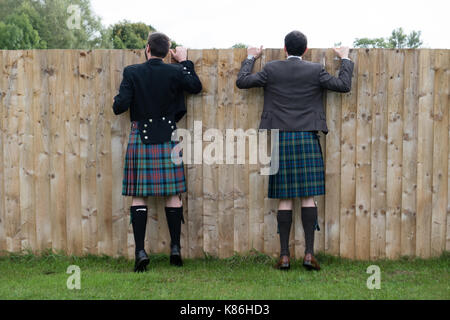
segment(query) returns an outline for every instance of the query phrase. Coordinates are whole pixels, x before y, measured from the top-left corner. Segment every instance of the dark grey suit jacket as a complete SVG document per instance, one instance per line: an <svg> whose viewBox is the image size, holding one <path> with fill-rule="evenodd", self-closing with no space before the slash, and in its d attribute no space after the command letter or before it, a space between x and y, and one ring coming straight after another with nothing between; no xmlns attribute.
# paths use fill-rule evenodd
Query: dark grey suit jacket
<svg viewBox="0 0 450 320"><path fill-rule="evenodd" d="M286 60L273 61L266 64L261 72L251 74L255 59L246 59L242 64L236 83L237 87L241 89L256 87L264 87L264 106L261 118L260 129L279 129L283 131L323 131L326 135L328 131L323 102L323 97L325 89L341 92L349 92L351 88L351 82L354 62L343 58L338 77L331 76L321 64L306 61L291 57Z"/></svg>

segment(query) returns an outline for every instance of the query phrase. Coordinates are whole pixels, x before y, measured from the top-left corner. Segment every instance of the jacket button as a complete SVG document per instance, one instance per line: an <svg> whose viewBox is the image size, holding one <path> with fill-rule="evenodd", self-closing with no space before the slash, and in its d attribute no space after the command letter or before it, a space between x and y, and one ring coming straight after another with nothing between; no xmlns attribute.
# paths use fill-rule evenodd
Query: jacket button
<svg viewBox="0 0 450 320"><path fill-rule="evenodd" d="M146 133L148 131L144 130L143 129L143 133Z"/></svg>
<svg viewBox="0 0 450 320"><path fill-rule="evenodd" d="M144 127L147 127L147 124L144 124Z"/></svg>
<svg viewBox="0 0 450 320"><path fill-rule="evenodd" d="M171 129L174 129L174 126L171 126Z"/></svg>
<svg viewBox="0 0 450 320"><path fill-rule="evenodd" d="M149 119L149 122L152 122L152 119Z"/></svg>
<svg viewBox="0 0 450 320"><path fill-rule="evenodd" d="M168 123L170 124L171 122L169 119Z"/></svg>
<svg viewBox="0 0 450 320"><path fill-rule="evenodd" d="M162 120L165 120L165 117L163 117Z"/></svg>
<svg viewBox="0 0 450 320"><path fill-rule="evenodd" d="M145 139L148 139L148 136L145 136Z"/></svg>

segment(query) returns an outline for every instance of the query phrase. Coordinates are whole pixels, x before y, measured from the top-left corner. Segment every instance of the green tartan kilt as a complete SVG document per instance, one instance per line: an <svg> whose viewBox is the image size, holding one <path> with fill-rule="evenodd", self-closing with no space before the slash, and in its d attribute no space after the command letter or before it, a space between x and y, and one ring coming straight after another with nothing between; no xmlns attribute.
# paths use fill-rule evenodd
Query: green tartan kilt
<svg viewBox="0 0 450 320"><path fill-rule="evenodd" d="M316 196L325 194L325 184L324 163L319 138L318 132L301 132L279 131L279 169L277 173L269 177L268 198L287 199Z"/></svg>

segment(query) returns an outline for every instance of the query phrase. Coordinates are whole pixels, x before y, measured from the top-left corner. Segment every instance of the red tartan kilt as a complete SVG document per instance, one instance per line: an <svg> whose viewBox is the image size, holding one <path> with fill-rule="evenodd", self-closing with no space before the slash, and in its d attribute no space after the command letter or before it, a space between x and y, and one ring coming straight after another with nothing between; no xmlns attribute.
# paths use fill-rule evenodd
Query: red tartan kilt
<svg viewBox="0 0 450 320"><path fill-rule="evenodd" d="M160 144L147 145L142 142L135 122L132 122L132 126L129 139L125 160L122 190L122 195L142 197L151 196L164 196L175 195L186 192L186 184L183 163L179 164L175 164L172 160L171 153L177 142L172 141Z"/></svg>

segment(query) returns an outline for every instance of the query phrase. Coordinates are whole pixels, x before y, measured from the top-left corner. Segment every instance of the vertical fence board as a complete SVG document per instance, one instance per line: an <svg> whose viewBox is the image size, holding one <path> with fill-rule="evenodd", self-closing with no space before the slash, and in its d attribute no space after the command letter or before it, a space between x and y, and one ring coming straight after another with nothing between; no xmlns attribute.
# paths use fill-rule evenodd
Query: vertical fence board
<svg viewBox="0 0 450 320"><path fill-rule="evenodd" d="M49 78L49 93L50 115L50 129L51 133L50 148L50 195L52 230L52 248L57 251L67 249L66 216L65 170L64 153L65 145L64 116L65 102L63 93L64 84L63 80L64 72L63 64L64 50L49 50L48 65L53 71Z"/></svg>
<svg viewBox="0 0 450 320"><path fill-rule="evenodd" d="M94 254L98 253L97 238L97 211L96 162L96 126L98 113L97 109L95 89L95 78L98 74L95 69L94 59L94 55L93 51L81 51L79 54L79 64L80 108L80 169L81 189L80 193L81 201L81 211L82 219L81 223L82 233L82 249L84 254ZM119 234L115 236L119 239Z"/></svg>
<svg viewBox="0 0 450 320"><path fill-rule="evenodd" d="M419 91L418 136L417 169L417 187L418 191L417 196L416 240L416 255L423 258L429 257L431 253L431 222L432 202L432 173L433 158L429 155L433 155L433 119L434 79L435 73L433 64L433 60L432 50L424 49L419 52Z"/></svg>
<svg viewBox="0 0 450 320"><path fill-rule="evenodd" d="M249 181L248 152L248 148L245 147L245 164L239 164L239 161L236 161L234 172L234 250L241 253L249 250L249 223L248 200L247 196L249 188ZM234 95L235 115L235 129L241 129L245 132L248 128L248 106L249 90L242 90L235 87ZM235 67L239 68L246 55L246 50L243 49L235 51L234 62ZM244 150L239 150L239 146L237 142L236 155L235 155L238 160L238 154ZM244 140L245 146L247 142Z"/></svg>
<svg viewBox="0 0 450 320"><path fill-rule="evenodd" d="M386 57L385 52L381 50L376 50L376 59L377 63L373 65L372 72L376 74L373 84L373 88L372 127L372 136L371 159L372 164L371 193L371 209L370 232L370 253L371 259L381 258L385 258L386 222L386 182L387 128L387 97L386 93L387 85L387 74Z"/></svg>
<svg viewBox="0 0 450 320"><path fill-rule="evenodd" d="M388 98L388 124L387 133L388 137L387 144L387 189L386 199L387 203L386 222L386 256L389 258L399 258L401 251L401 217L402 183L402 159L403 107L403 101L404 73L404 52L399 50L392 50L388 58L388 88L387 92Z"/></svg>
<svg viewBox="0 0 450 320"><path fill-rule="evenodd" d="M4 168L3 147L5 143L4 124L4 118L7 115L4 115L4 111L6 108L6 98L7 90L6 86L7 74L5 68L6 68L6 64L5 60L7 52L5 51L0 51L0 256L7 249L6 244L6 240L5 225L6 221L5 208L5 183Z"/></svg>
<svg viewBox="0 0 450 320"><path fill-rule="evenodd" d="M232 256L234 247L234 235L230 230L234 229L234 221L233 210L234 204L233 197L234 165L225 161L225 164L219 167L218 188L219 193L218 210L218 239L221 239L218 243L218 256L222 258ZM235 83L236 71L233 67L233 50L219 50L218 63L218 108L217 112L218 116L218 129L221 131L225 142L226 132L227 129L234 129L234 117L233 94ZM228 156L226 148L224 148L224 156ZM234 156L231 160L234 162Z"/></svg>
<svg viewBox="0 0 450 320"><path fill-rule="evenodd" d="M448 183L447 179L448 175L448 142L449 92L449 81L447 71L449 67L449 56L448 51L440 50L436 50L434 53L435 64L434 65L435 72L434 85L434 107L433 114L434 126L433 130L434 136L434 145L432 169L432 203L431 226L431 256L439 256L445 248L446 234L447 205L448 187Z"/></svg>
<svg viewBox="0 0 450 320"><path fill-rule="evenodd" d="M203 253L203 185L202 181L203 177L203 166L201 165L202 155L202 150L201 143L194 143L194 141L202 141L203 134L201 124L199 128L195 122L202 121L202 97L203 93L189 96L187 100L187 127L193 140L191 144L190 164L187 165L187 181L189 212L189 219L187 223L189 240L189 248L188 252L190 257L201 257ZM203 83L208 80L202 74L202 50L189 50L188 57L194 64L201 81Z"/></svg>
<svg viewBox="0 0 450 320"><path fill-rule="evenodd" d="M417 144L418 84L418 51L414 50L405 50L404 73L404 96L403 117L404 121L403 130L402 195L401 226L400 243L401 241L401 255L406 256L414 256L416 249L416 205L417 183Z"/></svg>
<svg viewBox="0 0 450 320"><path fill-rule="evenodd" d="M51 141L50 120L49 92L48 81L50 76L55 71L47 64L48 56L48 51L35 50L35 61L33 71L33 85L35 97L33 101L34 143L35 193L36 241L37 241L36 250L39 251L52 248L52 228L50 201L50 177L49 173L50 167L50 145Z"/></svg>
<svg viewBox="0 0 450 320"><path fill-rule="evenodd" d="M97 226L98 254L111 254L112 246L112 181L111 136L111 99L109 59L111 51L103 50L94 51L94 66L96 74L95 80L96 96L96 102L98 113L96 132L96 166L97 179L96 183L97 199Z"/></svg>
<svg viewBox="0 0 450 320"><path fill-rule="evenodd" d="M340 150L341 130L341 94L329 91L326 95L326 107L327 121L329 132L326 137L326 160L327 164L325 174L326 191L325 198L325 207L327 211L325 218L325 251L330 254L339 255L340 233L339 235L340 225L340 184L341 154ZM338 69L341 62L334 59L335 55L332 50L328 50L326 54L326 69L332 75L336 75Z"/></svg>
<svg viewBox="0 0 450 320"><path fill-rule="evenodd" d="M355 182L356 152L356 125L357 103L357 95L358 91L357 82L357 68L354 68L354 72L352 82L352 91L342 96L341 132L341 173L340 186L341 190L340 223L340 234L345 236L340 237L340 252L341 256L349 258L354 258L355 254L355 208L356 186ZM350 55L351 60L357 65L357 51L353 50Z"/></svg>
<svg viewBox="0 0 450 320"><path fill-rule="evenodd" d="M358 50L358 64L357 68L358 76L357 110L356 149L356 186L355 203L356 207L355 238L355 258L368 260L370 251L370 232L371 192L371 157L372 117L371 113L372 105L372 84L374 76L371 69L371 61L374 56L374 51L366 50Z"/></svg>
<svg viewBox="0 0 450 320"><path fill-rule="evenodd" d="M20 149L19 164L20 170L19 174L20 180L20 193L21 225L22 232L21 243L22 250L28 249L32 251L36 251L36 244L35 189L34 150L34 138L33 109L34 105L38 107L35 100L33 81L33 66L36 62L34 59L34 51L28 49L24 54L22 75L23 79L23 98L22 96L23 106L20 127Z"/></svg>
<svg viewBox="0 0 450 320"><path fill-rule="evenodd" d="M218 165L215 161L213 164L208 164L207 159L203 158L203 230L203 245L205 252L214 256L218 256L218 221L217 217L218 207ZM210 128L214 130L218 128L217 109L217 71L218 50L213 49L203 50L202 73L203 77L209 79L203 82L203 98L202 102L203 108L203 126L205 129ZM204 131L204 147L203 145L204 156L211 157L218 151L217 148L212 149L217 143L211 142L215 138L206 136Z"/></svg>
<svg viewBox="0 0 450 320"><path fill-rule="evenodd" d="M67 205L66 209L67 231L67 253L79 255L82 253L82 247L80 239L82 239L81 216L81 172L80 149L80 108L79 85L79 51L75 50L69 50L64 55L64 71L63 75L64 91L64 124L66 141L64 153L65 157L65 169L66 183L65 188Z"/></svg>

